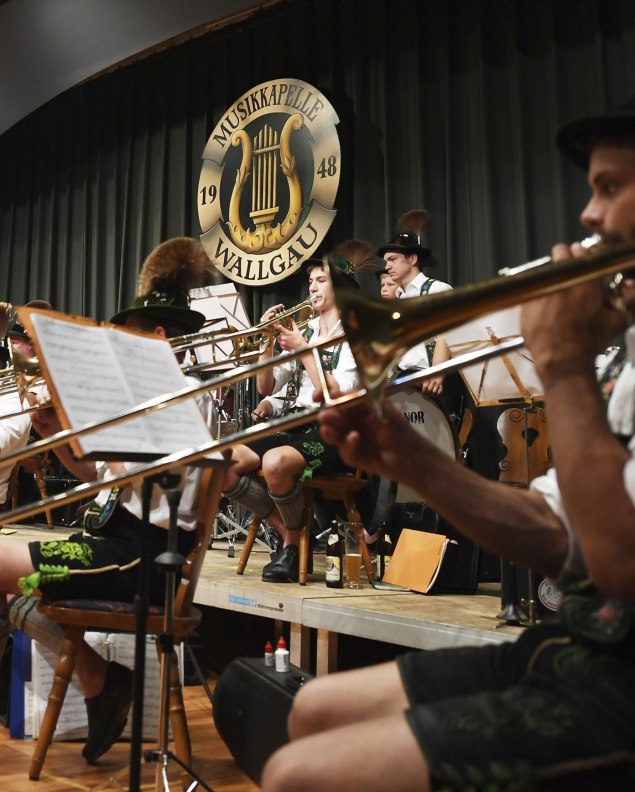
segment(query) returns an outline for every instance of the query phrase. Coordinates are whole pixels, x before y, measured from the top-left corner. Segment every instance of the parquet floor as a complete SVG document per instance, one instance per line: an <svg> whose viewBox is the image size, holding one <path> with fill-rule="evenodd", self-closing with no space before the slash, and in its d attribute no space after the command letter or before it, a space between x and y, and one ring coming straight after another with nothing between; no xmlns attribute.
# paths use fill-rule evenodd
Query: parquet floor
<svg viewBox="0 0 635 792"><path fill-rule="evenodd" d="M99 790L114 790L119 792L129 789L129 742L118 743L102 758L97 766L88 766L81 755L81 744L76 742L57 742L50 747L40 780L36 782L29 781L28 772L34 744L32 740L11 739L7 728L0 726L0 768L2 792L57 792ZM192 769L215 792L254 792L260 788L239 768L214 728L210 701L202 685L184 687L185 703L192 742ZM141 785L142 790L155 790L156 763L142 764ZM171 790L180 790L178 767L174 761L167 764ZM153 748L149 742L143 748Z"/></svg>

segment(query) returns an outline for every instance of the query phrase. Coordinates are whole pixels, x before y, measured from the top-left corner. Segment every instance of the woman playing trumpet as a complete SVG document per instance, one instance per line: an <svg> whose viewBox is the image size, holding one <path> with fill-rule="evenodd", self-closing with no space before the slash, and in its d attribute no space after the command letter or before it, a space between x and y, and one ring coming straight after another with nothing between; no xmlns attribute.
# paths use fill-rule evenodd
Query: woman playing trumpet
<svg viewBox="0 0 635 792"><path fill-rule="evenodd" d="M235 446L232 451L233 464L227 471L224 488L226 497L241 504L256 515L267 520L283 537L283 546L274 559L263 568L263 580L271 582L297 582L299 575L299 558L298 547L303 508L301 482L317 474L326 475L348 470L334 446L324 443L319 436L316 423L256 440L248 446ZM314 406L313 394L316 389L321 390L321 373L311 352L296 361L280 363L268 381L260 380L259 388L271 391L254 410L252 418L258 421ZM302 333L294 321L290 329L281 324L276 326L278 344L283 351L303 349L312 342L341 334L342 328L331 284L321 259L310 259L307 263L309 290L316 316ZM359 380L354 360L347 343L339 343L320 352L321 365L328 388L349 391L358 387ZM335 254L336 265L356 286L354 261L359 265L366 262L372 249L367 243L357 242L344 248L347 256ZM263 472L264 484L253 476L260 468Z"/></svg>

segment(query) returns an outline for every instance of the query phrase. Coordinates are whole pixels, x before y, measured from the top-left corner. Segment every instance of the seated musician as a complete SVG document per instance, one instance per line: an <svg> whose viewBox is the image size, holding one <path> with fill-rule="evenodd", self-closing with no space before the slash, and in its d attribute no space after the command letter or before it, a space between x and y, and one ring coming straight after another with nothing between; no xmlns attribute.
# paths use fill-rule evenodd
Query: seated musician
<svg viewBox="0 0 635 792"><path fill-rule="evenodd" d="M613 432L596 378L595 356L617 333L626 329L626 316L597 281L566 288L523 307L521 329L544 388L555 469L533 480L529 490L486 480L452 460L411 429L387 402L382 422L371 405L359 410L325 411L319 416L325 441L337 443L345 460L395 477L412 486L457 529L486 549L543 573L563 586L563 598L558 615L524 631L517 640L496 645L404 653L391 663L320 677L299 690L288 722L291 742L272 757L262 774L262 792L294 790L301 773L303 790L321 790L324 785L324 759L327 755L334 790L363 789L391 792L438 790L632 790L635 776L635 438L626 446ZM587 172L591 198L582 213L582 223L603 236L605 244L635 243L635 111L630 111L572 121L558 133L560 149ZM612 390L625 419L619 432L633 432L635 378L626 367ZM587 253L580 244L553 246L554 265ZM626 330L629 360L635 362L635 327ZM631 316L635 305L632 284L622 298ZM351 755L363 753L363 761L351 761ZM381 750L363 750L381 741Z"/></svg>
<svg viewBox="0 0 635 792"><path fill-rule="evenodd" d="M440 293L451 289L451 285L424 275L423 268L437 263L431 252L422 245L422 236L429 222L430 214L427 210L412 210L402 215L398 223L398 233L391 241L378 249L377 253L384 258L386 271L398 286L396 297L400 299ZM449 350L443 338L439 336L434 343L434 349L431 356L428 348L432 341L419 344L407 352L399 362L397 367L400 372L424 369L449 359ZM422 382L422 392L432 395L440 395L443 391L443 375L438 375Z"/></svg>
<svg viewBox="0 0 635 792"><path fill-rule="evenodd" d="M330 475L350 470L341 460L335 448L323 442L318 434L317 424L310 424L252 441L248 446L235 446L232 451L233 464L227 471L224 486L224 496L239 503L256 515L267 520L282 536L283 545L274 559L263 568L262 579L268 582L297 582L299 577L298 543L303 511L302 481L314 475ZM294 323L290 330L279 324L277 340L282 350L298 350L316 341L341 334L342 327L331 284L321 259L310 259L306 265L310 294L316 314L302 333ZM277 392L264 398L255 409L253 415L256 420L265 420L270 417L291 414L296 410L314 406L313 395L321 386L316 363L311 352L299 359L279 363L276 369ZM339 342L332 348L320 349L320 357L327 385L343 391L355 390L359 383L356 367L348 344ZM336 254L332 260L355 286L355 263L360 266L360 258L365 263L370 248L365 242L356 249L357 256L348 248L348 258ZM253 476L261 468L265 482Z"/></svg>
<svg viewBox="0 0 635 792"><path fill-rule="evenodd" d="M62 540L6 544L0 564L0 589L5 595L18 593L39 595L53 599L93 599L132 602L137 592L137 571L140 563L142 542L146 536L148 557L154 558L166 548L170 512L167 498L161 487L154 487L150 511L150 531L145 533L142 518L141 483L134 483L117 494L105 489L104 516L96 536L85 529ZM144 263L139 280L139 294L130 307L112 318L114 323L148 331L164 337L199 331L205 319L204 315L188 308L188 294L190 289L208 284L212 264L196 239L176 238L164 242L152 251ZM105 661L84 642L77 656L76 672L84 691L88 718L88 737L82 753L88 763L93 763L112 746L125 727L132 697L132 672L121 664ZM61 629L36 610L36 599L22 596L11 602L11 617L14 624L58 654L63 636ZM181 497L178 510L178 552L186 555L191 548L195 525L200 467L179 468ZM124 463L98 463L74 458L68 445L56 451L65 467L83 481L108 480L109 474L123 472ZM61 428L52 408L34 413L33 421L40 434L48 436ZM163 605L165 576L154 568L149 573L149 594L151 604ZM9 629L6 595L0 600L0 642L5 643Z"/></svg>
<svg viewBox="0 0 635 792"><path fill-rule="evenodd" d="M400 288L399 284L393 279L391 274L385 269L377 273L380 285L380 296L385 299L397 299L397 293Z"/></svg>
<svg viewBox="0 0 635 792"><path fill-rule="evenodd" d="M29 388L30 392L20 394L17 383L12 383L15 389L7 388L0 396L0 453L4 455L17 450L26 446L30 439L32 423L30 414L19 414L29 406L28 400L33 397L34 388ZM30 339L22 326L19 322L14 321L6 332L7 341L16 352L28 359L33 358L34 354L34 349ZM0 503L4 503L8 495L9 482L14 465L10 463L0 468ZM25 305L33 307L51 307L49 303L44 301L34 300ZM15 370L13 366L8 374L11 378L15 378Z"/></svg>

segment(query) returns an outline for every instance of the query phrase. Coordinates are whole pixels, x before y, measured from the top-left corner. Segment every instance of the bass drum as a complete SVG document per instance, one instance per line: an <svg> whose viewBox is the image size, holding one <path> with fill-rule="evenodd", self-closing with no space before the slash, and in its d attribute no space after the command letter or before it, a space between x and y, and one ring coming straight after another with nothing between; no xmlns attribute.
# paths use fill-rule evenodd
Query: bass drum
<svg viewBox="0 0 635 792"><path fill-rule="evenodd" d="M458 434L454 425L444 409L433 398L423 394L420 390L409 389L389 395L389 399L392 403L404 416L417 432L425 437L452 458L457 459L459 452ZM404 485L400 483L397 490L396 503L402 503L422 501L420 495Z"/></svg>

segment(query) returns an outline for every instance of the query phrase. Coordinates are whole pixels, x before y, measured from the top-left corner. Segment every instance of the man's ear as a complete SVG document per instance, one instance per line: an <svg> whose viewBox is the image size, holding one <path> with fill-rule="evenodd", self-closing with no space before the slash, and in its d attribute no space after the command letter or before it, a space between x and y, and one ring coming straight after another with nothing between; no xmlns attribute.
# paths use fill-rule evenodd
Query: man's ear
<svg viewBox="0 0 635 792"><path fill-rule="evenodd" d="M168 336L166 329L162 326L158 325L160 326L155 327L154 333L159 336L163 338L167 338Z"/></svg>

